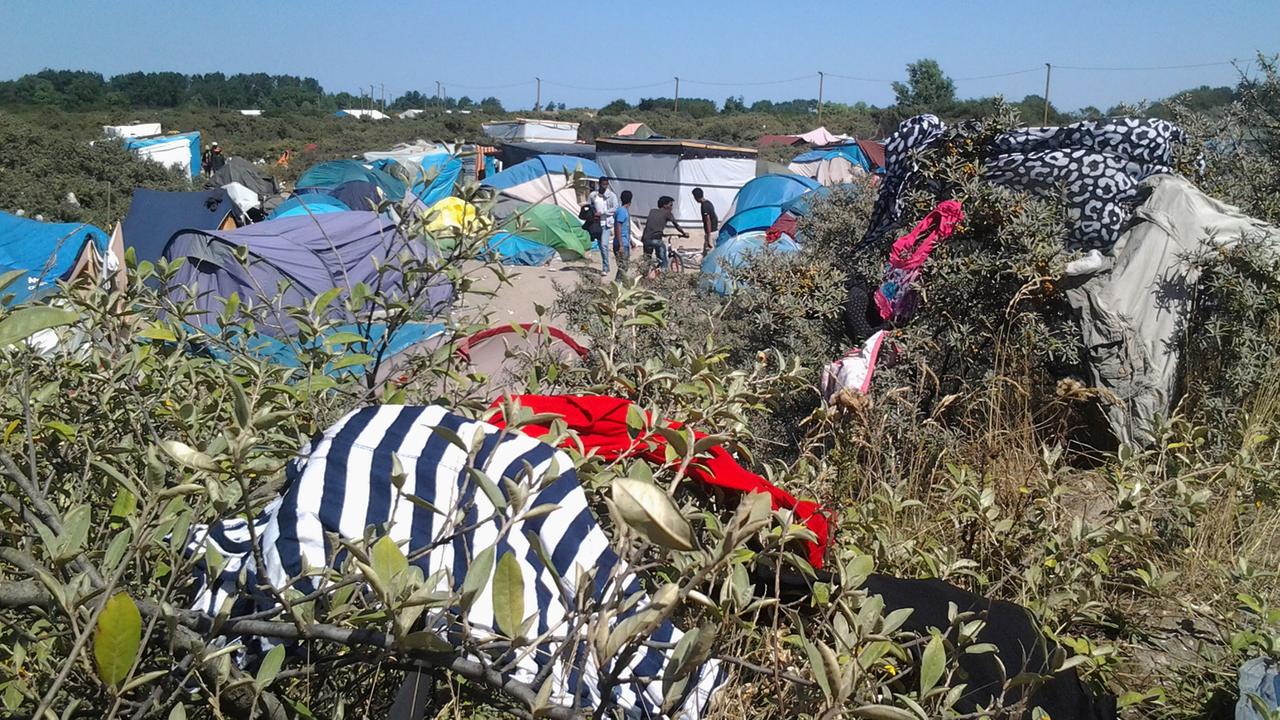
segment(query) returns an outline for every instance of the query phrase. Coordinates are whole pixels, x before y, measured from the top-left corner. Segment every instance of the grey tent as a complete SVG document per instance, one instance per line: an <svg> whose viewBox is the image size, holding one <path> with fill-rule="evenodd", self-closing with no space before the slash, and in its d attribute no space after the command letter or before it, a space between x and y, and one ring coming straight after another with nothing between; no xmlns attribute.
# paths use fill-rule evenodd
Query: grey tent
<svg viewBox="0 0 1280 720"><path fill-rule="evenodd" d="M335 287L348 291L360 282L391 297L405 297L404 279L399 270L403 258L426 259L428 251L424 243L403 237L392 222L370 211L351 211L312 216L297 216L265 221L231 231L189 229L174 234L163 252L166 259L186 258L169 293L176 304L193 299L195 309L184 320L198 326L212 322L234 292L244 304L269 305L268 317L259 320L259 331L274 335L295 333L297 324L288 316L288 310L301 307L308 301ZM442 277L434 279L423 295L423 312L441 311L452 299L453 287ZM341 298L328 306L334 320L353 321ZM237 260L237 252L247 253L247 262Z"/></svg>
<svg viewBox="0 0 1280 720"><path fill-rule="evenodd" d="M1199 272L1188 258L1199 250L1230 247L1246 236L1258 238L1280 251L1280 229L1245 216L1236 208L1209 197L1180 175L1162 174L1150 176L1139 184L1139 195L1147 198L1134 214L1134 224L1121 235L1107 257L1096 250L1068 265L1068 300L1080 317L1083 343L1093 386L1109 390L1119 401L1105 409L1114 435L1124 443L1150 444L1158 419L1169 415L1177 401L1178 370L1183 344L1179 339L1189 315Z"/></svg>
<svg viewBox="0 0 1280 720"><path fill-rule="evenodd" d="M229 157L222 168L213 173L209 185L213 187L223 187L231 183L239 183L258 194L259 200L263 200L278 193L278 184L273 176L241 157Z"/></svg>

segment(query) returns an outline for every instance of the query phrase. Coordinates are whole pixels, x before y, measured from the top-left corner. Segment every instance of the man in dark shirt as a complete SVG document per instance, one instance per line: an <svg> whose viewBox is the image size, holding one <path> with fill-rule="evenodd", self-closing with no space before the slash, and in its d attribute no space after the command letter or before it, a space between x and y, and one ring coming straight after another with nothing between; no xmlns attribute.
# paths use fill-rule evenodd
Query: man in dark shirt
<svg viewBox="0 0 1280 720"><path fill-rule="evenodd" d="M203 168L206 174L211 176L225 165L225 158L222 154L220 146L217 142L213 142L208 150L202 159Z"/></svg>
<svg viewBox="0 0 1280 720"><path fill-rule="evenodd" d="M688 234L682 229L675 219L672 210L674 199L669 196L661 196L658 201L658 206L650 211L647 217L641 239L645 256L648 257L651 253L655 253L660 267L664 271L668 269L669 260L666 245L663 239L663 232L668 222L675 228L681 236L687 238Z"/></svg>
<svg viewBox="0 0 1280 720"><path fill-rule="evenodd" d="M699 187L692 191L693 198L699 203L702 226L704 233L704 243L703 248L704 254L714 247L712 236L718 229L718 217L714 206L710 200L705 199L703 190Z"/></svg>

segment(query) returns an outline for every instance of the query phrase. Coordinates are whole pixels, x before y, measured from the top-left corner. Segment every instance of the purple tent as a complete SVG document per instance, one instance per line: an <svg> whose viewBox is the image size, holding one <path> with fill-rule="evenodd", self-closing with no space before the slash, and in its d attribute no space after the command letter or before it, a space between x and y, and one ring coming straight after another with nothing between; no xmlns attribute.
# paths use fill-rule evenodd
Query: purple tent
<svg viewBox="0 0 1280 720"><path fill-rule="evenodd" d="M392 222L368 210L273 219L233 230L181 230L172 237L164 250L165 259L186 258L170 289L171 298L178 303L187 298L187 287L194 290L196 312L184 319L197 326L213 321L233 292L243 301L260 305L268 301L275 310L269 326L258 328L269 334L293 334L295 326L286 313L333 288L349 289L362 282L392 298L404 294L403 278L397 268L401 258L425 259L429 251L423 243L406 239ZM427 289L424 311L436 311L448 306L454 288L441 276ZM328 306L336 319L352 321L342 301L344 294ZM237 259L237 252L248 253L245 263Z"/></svg>

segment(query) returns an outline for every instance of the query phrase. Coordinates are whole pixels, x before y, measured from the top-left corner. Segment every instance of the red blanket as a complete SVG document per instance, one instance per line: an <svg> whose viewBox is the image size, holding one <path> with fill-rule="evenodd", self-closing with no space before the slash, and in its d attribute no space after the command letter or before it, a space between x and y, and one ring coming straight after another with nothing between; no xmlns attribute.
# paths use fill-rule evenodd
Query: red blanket
<svg viewBox="0 0 1280 720"><path fill-rule="evenodd" d="M594 451L603 459L610 461L625 457L639 457L656 464L666 464L666 439L657 433L638 438L631 437L627 423L627 416L632 404L629 400L604 396L555 396L522 395L511 398L534 412L560 415L577 435L586 451ZM688 471L690 477L707 484L743 492L763 492L771 496L773 509L790 509L817 538L816 543L808 543L808 559L815 568L821 568L830 538L830 521L827 512L815 503L797 500L794 496L771 484L762 477L745 469L721 446L707 451L706 457L691 465ZM521 427L522 432L533 437L541 437L550 431L544 424ZM500 428L506 425L500 412L491 422ZM667 427L682 429L681 423L669 422ZM695 431L694 436L699 439L707 435Z"/></svg>

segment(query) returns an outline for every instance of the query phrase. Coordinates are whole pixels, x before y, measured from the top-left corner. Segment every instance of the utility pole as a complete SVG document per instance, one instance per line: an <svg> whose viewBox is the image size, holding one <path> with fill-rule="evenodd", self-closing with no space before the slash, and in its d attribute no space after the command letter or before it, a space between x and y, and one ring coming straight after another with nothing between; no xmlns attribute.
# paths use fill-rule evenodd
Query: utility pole
<svg viewBox="0 0 1280 720"><path fill-rule="evenodd" d="M678 113L679 105L679 92L680 80L678 76L675 76L675 87L674 108L674 112Z"/></svg>
<svg viewBox="0 0 1280 720"><path fill-rule="evenodd" d="M823 93L824 95L824 73L820 70L818 73L820 81L819 88L819 93L817 111L817 117L818 125L822 126Z"/></svg>
<svg viewBox="0 0 1280 720"><path fill-rule="evenodd" d="M369 100L369 105L370 115L376 107L375 96L374 91L375 87L372 83L370 87Z"/></svg>
<svg viewBox="0 0 1280 720"><path fill-rule="evenodd" d="M443 105L442 90L442 86L439 80L435 81L437 89L436 98L439 104Z"/></svg>
<svg viewBox="0 0 1280 720"><path fill-rule="evenodd" d="M386 109L385 92L385 84L380 83L381 99L382 109L385 114Z"/></svg>
<svg viewBox="0 0 1280 720"><path fill-rule="evenodd" d="M1046 69L1046 75L1044 99L1044 106L1043 125L1047 127L1049 118L1049 108L1050 104L1049 97L1050 86L1051 64L1049 63L1045 63Z"/></svg>
<svg viewBox="0 0 1280 720"><path fill-rule="evenodd" d="M541 84L541 77L535 77L536 83L536 95L534 111L537 114L540 110Z"/></svg>

